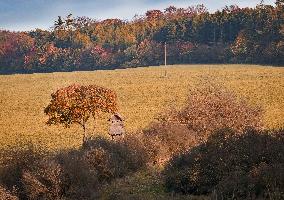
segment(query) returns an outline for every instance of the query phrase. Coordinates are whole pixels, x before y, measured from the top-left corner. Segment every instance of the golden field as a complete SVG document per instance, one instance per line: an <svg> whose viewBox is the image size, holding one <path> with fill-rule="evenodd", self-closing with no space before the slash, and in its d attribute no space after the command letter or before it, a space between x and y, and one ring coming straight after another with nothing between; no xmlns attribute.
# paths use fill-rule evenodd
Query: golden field
<svg viewBox="0 0 284 200"><path fill-rule="evenodd" d="M44 107L50 102L50 94L58 89L75 83L84 85L95 84L115 90L118 95L120 112L125 118L125 124L128 132L136 132L146 127L152 122L156 120L159 114L169 108L181 108L185 102L187 97L189 88L204 79L208 79L222 83L228 88L233 90L239 95L245 97L251 104L261 106L264 110L264 123L266 128L279 128L284 127L284 68L252 65L179 65L180 66L154 67L114 70L87 72L75 72L57 73L14 75L0 75L0 147L6 148L24 143L32 142L35 146L50 150L57 150L80 146L82 139L82 131L80 127L75 125L68 129L58 126L47 126L45 123L47 119L43 112ZM99 134L106 137L108 127L106 116L102 116L103 119L99 121L95 132L89 131L91 135ZM168 76L164 76L166 71Z"/></svg>

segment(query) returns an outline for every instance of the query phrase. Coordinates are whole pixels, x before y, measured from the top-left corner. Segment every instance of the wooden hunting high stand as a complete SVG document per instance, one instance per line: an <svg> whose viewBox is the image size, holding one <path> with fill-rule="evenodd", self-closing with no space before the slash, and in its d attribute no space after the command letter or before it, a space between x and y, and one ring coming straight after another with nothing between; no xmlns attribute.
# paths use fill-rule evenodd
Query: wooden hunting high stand
<svg viewBox="0 0 284 200"><path fill-rule="evenodd" d="M111 116L112 117L108 120L110 123L109 134L112 138L113 139L119 138L123 138L125 133L124 122L123 124L124 119L123 118L119 113L116 113Z"/></svg>

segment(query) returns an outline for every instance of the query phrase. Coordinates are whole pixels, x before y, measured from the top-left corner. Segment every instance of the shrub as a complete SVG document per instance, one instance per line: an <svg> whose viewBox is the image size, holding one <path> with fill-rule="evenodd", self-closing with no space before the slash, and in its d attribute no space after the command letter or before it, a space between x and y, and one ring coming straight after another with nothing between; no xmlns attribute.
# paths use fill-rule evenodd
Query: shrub
<svg viewBox="0 0 284 200"><path fill-rule="evenodd" d="M0 197L14 197L8 190L12 191L22 199L27 199L34 200L41 199L45 200L74 199L97 199L99 195L99 191L103 184L105 184L117 178L126 176L132 172L136 172L146 166L148 157L143 145L139 139L133 136L129 136L119 141L111 141L101 138L97 138L85 141L84 145L81 149L58 153L52 157L35 150L32 146L26 147L3 152L1 159L0 172L0 183L8 188L0 188Z"/></svg>
<svg viewBox="0 0 284 200"><path fill-rule="evenodd" d="M0 153L2 154L0 160L1 158L0 173L0 182L4 185L10 190L16 189L19 193L19 196L25 196L24 192L24 186L22 180L22 172L25 170L34 170L39 164L42 158L43 154L39 151L35 150L35 148L31 145L27 145L29 146L21 146L16 148L12 148L8 150L4 150Z"/></svg>
<svg viewBox="0 0 284 200"><path fill-rule="evenodd" d="M227 176L222 179L217 185L213 195L210 195L218 199L226 199L234 197L240 199L255 199L258 197L262 197L266 199L283 199L284 195L282 188L284 187L283 181L284 179L284 164L277 164L269 165L265 163L261 163L260 165L254 168L248 173L244 171L238 171L231 173Z"/></svg>
<svg viewBox="0 0 284 200"><path fill-rule="evenodd" d="M208 138L208 141L192 149L188 152L173 158L166 167L164 171L165 177L165 183L167 190L185 194L208 194L214 191L218 198L238 198L240 199L258 197L265 197L274 198L278 196L283 198L283 191L281 194L281 188L283 188L284 176L283 178L284 150L284 142L283 131L274 133L264 132L260 132L250 129L241 135L229 129L224 129L217 132Z"/></svg>
<svg viewBox="0 0 284 200"><path fill-rule="evenodd" d="M251 106L244 100L238 97L232 92L226 89L222 89L222 86L215 84L211 84L205 83L204 85L198 86L190 91L190 92L186 106L181 111L173 110L159 117L159 122L153 124L147 129L143 131L142 138L153 163L163 164L173 156L173 155L181 153L207 140L211 133L216 130L228 127L240 133L248 127L251 127L255 129L262 129L262 110L256 107Z"/></svg>
<svg viewBox="0 0 284 200"><path fill-rule="evenodd" d="M68 152L62 153L56 156L56 159L62 168L63 178L63 183L62 185L64 193L64 197L71 199L94 199L98 198L100 188L105 184L115 179L116 178L123 177L132 172L135 172L145 166L147 157L144 152L143 145L135 138L129 136L120 141L115 142L100 138L90 139L84 142L82 148Z"/></svg>
<svg viewBox="0 0 284 200"><path fill-rule="evenodd" d="M15 196L5 188L1 186L0 187L0 200L16 200L20 199L16 196Z"/></svg>
<svg viewBox="0 0 284 200"><path fill-rule="evenodd" d="M143 141L148 153L151 160L153 164L158 164L162 165L167 161L174 155L183 152L189 148L194 147L197 143L196 136L195 138L195 133L190 130L185 126L177 123L160 122L153 124L150 128L143 131Z"/></svg>
<svg viewBox="0 0 284 200"><path fill-rule="evenodd" d="M44 159L46 160L41 161L38 167L35 169L31 171L27 170L28 169L23 170L22 177L22 182L24 186L24 189L25 193L30 200L44 199L49 199L60 200L63 195L63 184L62 169L60 165L53 160L49 159Z"/></svg>
<svg viewBox="0 0 284 200"><path fill-rule="evenodd" d="M195 132L203 140L207 138L210 134L216 130L224 128L229 128L241 133L247 128L250 127L256 129L262 129L262 111L260 108L252 106L245 100L239 97L234 93L223 87L224 86L213 83L204 83L206 84L191 89L188 99L187 104L183 110L174 112L169 115L167 120L177 122L184 124L191 130Z"/></svg>
<svg viewBox="0 0 284 200"><path fill-rule="evenodd" d="M55 159L61 165L63 178L62 190L64 191L64 197L68 199L94 199L97 197L99 188L101 184L100 184L98 180L97 171L91 170L83 155L83 151L79 150L73 150L68 152L63 152L57 155Z"/></svg>
<svg viewBox="0 0 284 200"><path fill-rule="evenodd" d="M84 158L87 162L90 167L90 169L96 171L99 181L109 181L115 178L122 177L132 172L134 172L142 168L146 165L147 161L147 155L145 155L143 147L141 143L133 137L130 138L125 138L124 140L116 142L111 141L101 138L97 138L89 142L88 146L84 152Z"/></svg>
<svg viewBox="0 0 284 200"><path fill-rule="evenodd" d="M1 184L5 185L9 190L13 191L22 199L47 199L60 199L63 194L63 186L64 180L62 174L62 168L53 157L50 157L45 153L38 149L36 149L31 145L19 147L8 150L3 151L1 156L0 177Z"/></svg>

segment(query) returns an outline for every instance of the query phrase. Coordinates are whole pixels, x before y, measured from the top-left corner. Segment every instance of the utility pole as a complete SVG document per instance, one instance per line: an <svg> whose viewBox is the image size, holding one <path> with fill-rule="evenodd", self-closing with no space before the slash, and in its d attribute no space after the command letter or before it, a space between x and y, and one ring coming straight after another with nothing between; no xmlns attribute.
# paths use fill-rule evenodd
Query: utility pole
<svg viewBox="0 0 284 200"><path fill-rule="evenodd" d="M166 68L167 65L167 42L165 42L164 47L164 64ZM164 77L167 77L167 71L165 67L165 70Z"/></svg>
<svg viewBox="0 0 284 200"><path fill-rule="evenodd" d="M164 60L165 62L164 63L166 67L167 65L167 44L165 41L164 48Z"/></svg>

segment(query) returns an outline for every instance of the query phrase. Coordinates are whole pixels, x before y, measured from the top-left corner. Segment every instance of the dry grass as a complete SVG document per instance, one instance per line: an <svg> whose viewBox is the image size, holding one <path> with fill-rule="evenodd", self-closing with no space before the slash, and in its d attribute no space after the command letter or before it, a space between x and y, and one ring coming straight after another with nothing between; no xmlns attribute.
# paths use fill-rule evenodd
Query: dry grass
<svg viewBox="0 0 284 200"><path fill-rule="evenodd" d="M78 126L72 126L69 130L59 126L47 126L45 123L47 119L43 112L44 107L50 102L50 94L60 88L74 83L83 84L95 84L115 90L118 95L120 112L126 119L126 128L128 132L134 132L146 127L165 109L171 106L179 108L183 106L187 98L188 90L201 80L208 79L223 83L226 87L247 98L251 104L262 106L265 112L264 121L265 128L277 128L284 127L284 68L268 67L264 67L253 65L194 65L190 66L184 66L156 67L106 71L61 73L18 75L0 75L0 147L5 148L11 145L17 145L20 143L32 142L37 146L50 150L55 150L80 146L82 139L82 129ZM106 120L98 122L99 126L96 132L102 135L106 135L108 126ZM168 77L163 77L166 69Z"/></svg>

